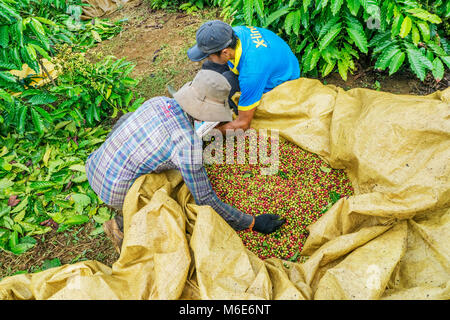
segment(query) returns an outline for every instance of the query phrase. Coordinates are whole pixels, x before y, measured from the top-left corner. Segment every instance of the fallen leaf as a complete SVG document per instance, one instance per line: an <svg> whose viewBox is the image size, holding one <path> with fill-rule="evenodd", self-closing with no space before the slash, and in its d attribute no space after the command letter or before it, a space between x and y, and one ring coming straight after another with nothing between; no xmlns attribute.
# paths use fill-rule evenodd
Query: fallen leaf
<svg viewBox="0 0 450 320"><path fill-rule="evenodd" d="M321 171L322 171L326 173L330 173L331 172L331 168L325 167L326 166L322 166L320 167Z"/></svg>
<svg viewBox="0 0 450 320"><path fill-rule="evenodd" d="M19 204L21 200L19 199L17 199L17 195L11 195L8 201L8 206L14 207L15 206Z"/></svg>

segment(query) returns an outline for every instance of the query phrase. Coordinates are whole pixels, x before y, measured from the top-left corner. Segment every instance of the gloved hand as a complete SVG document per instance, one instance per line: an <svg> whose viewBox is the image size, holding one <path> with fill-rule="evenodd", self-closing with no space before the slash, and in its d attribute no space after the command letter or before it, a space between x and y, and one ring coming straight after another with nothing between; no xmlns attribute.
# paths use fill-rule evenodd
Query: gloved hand
<svg viewBox="0 0 450 320"><path fill-rule="evenodd" d="M274 232L284 224L286 220L285 219L281 219L281 221L279 216L274 214L263 214L256 217L253 229L254 230L261 233L268 234Z"/></svg>

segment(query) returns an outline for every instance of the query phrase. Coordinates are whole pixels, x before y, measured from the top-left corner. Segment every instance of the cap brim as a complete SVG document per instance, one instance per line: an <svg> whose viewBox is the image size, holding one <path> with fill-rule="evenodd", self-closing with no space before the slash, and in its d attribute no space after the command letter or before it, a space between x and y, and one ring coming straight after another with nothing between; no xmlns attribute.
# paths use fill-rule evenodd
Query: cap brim
<svg viewBox="0 0 450 320"><path fill-rule="evenodd" d="M197 62L202 60L208 57L210 55L206 53L205 53L199 49L197 45L196 45L189 49L188 48L187 54L190 60Z"/></svg>

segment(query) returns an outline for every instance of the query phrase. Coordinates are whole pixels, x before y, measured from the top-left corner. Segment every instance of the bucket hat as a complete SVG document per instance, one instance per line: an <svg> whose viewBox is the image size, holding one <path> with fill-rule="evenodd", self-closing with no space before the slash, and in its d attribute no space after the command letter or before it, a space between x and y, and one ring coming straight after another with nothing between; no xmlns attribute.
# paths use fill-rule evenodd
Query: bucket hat
<svg viewBox="0 0 450 320"><path fill-rule="evenodd" d="M213 122L227 122L232 121L232 111L229 105L228 99L230 94L231 86L225 77L219 73L211 70L200 70L192 81L187 83L179 90L173 94L174 98L185 112L197 120Z"/></svg>

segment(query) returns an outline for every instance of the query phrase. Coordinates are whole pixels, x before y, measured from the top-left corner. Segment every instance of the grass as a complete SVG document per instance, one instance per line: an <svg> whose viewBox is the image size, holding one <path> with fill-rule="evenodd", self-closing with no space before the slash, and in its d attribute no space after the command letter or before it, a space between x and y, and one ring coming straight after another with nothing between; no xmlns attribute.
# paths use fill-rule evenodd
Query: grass
<svg viewBox="0 0 450 320"><path fill-rule="evenodd" d="M110 267L120 255L115 251L111 241L103 233L92 235L92 231L96 228L95 222L91 221L81 226L75 226L62 232L58 232L54 230L42 235L38 240L36 246L21 255L15 255L11 253L3 251L0 266L0 280L5 277L22 273L32 273L41 271L56 266L67 264L71 264L87 260L96 260Z"/></svg>
<svg viewBox="0 0 450 320"><path fill-rule="evenodd" d="M190 45L186 45L181 47L176 47L165 45L163 45L161 49L157 54L152 67L153 72L140 78L138 86L136 88L136 92L140 97L144 97L147 99L158 96L163 96L167 94L166 85L169 84L178 89L187 82L192 80L194 72L196 68L188 58L186 52Z"/></svg>

